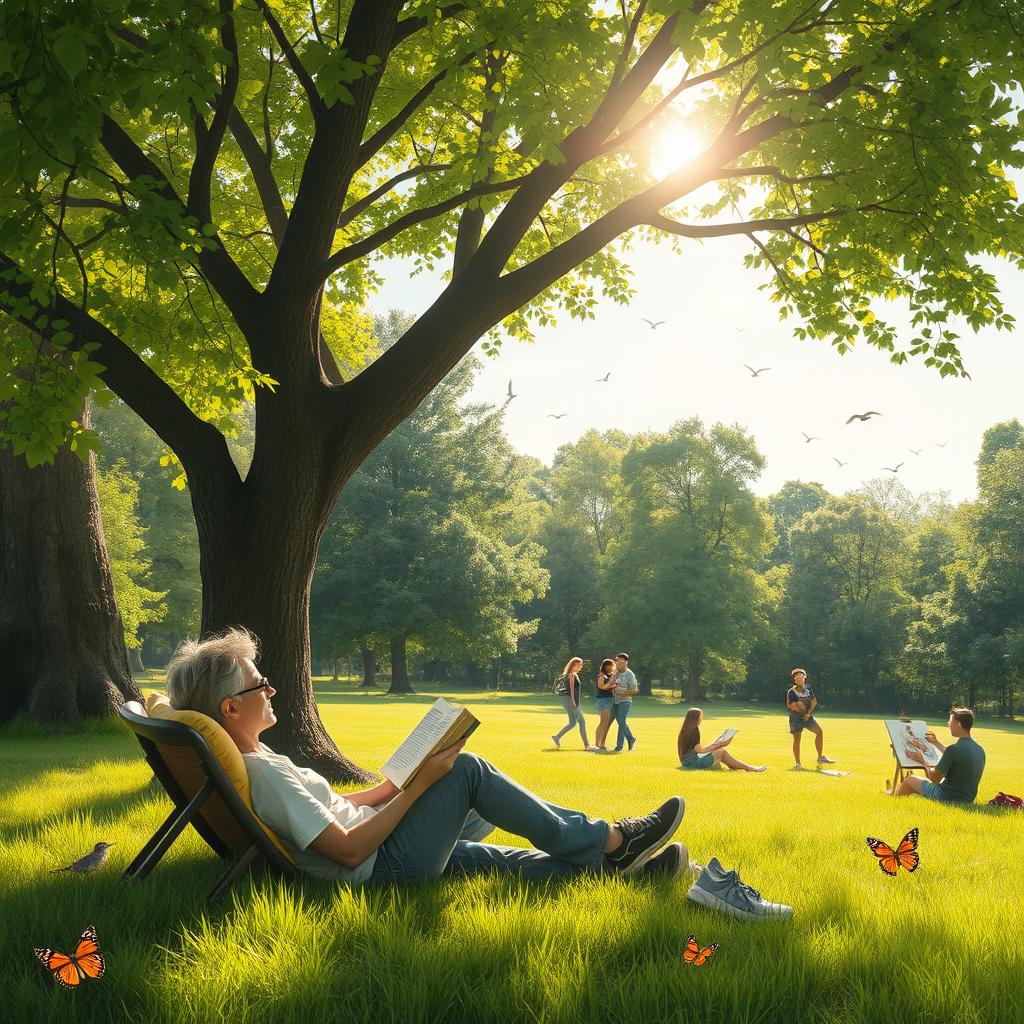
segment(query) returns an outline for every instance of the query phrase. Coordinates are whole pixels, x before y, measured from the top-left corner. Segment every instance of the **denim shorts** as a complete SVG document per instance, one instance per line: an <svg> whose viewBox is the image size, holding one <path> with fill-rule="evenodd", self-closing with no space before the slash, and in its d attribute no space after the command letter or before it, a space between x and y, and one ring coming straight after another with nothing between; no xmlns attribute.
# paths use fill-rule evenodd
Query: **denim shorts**
<svg viewBox="0 0 1024 1024"><path fill-rule="evenodd" d="M960 802L953 798L943 786L930 780L924 779L921 786L921 795L929 799L939 802L953 803Z"/></svg>
<svg viewBox="0 0 1024 1024"><path fill-rule="evenodd" d="M682 764L682 768L690 770L707 770L715 767L715 759L713 753L695 754L690 753Z"/></svg>
<svg viewBox="0 0 1024 1024"><path fill-rule="evenodd" d="M614 704L614 699L611 695L607 697L595 697L595 708L598 710L603 710L612 709Z"/></svg>
<svg viewBox="0 0 1024 1024"><path fill-rule="evenodd" d="M811 729L819 726L813 715L805 721L801 716L790 714L789 727L791 734L799 734L804 728Z"/></svg>

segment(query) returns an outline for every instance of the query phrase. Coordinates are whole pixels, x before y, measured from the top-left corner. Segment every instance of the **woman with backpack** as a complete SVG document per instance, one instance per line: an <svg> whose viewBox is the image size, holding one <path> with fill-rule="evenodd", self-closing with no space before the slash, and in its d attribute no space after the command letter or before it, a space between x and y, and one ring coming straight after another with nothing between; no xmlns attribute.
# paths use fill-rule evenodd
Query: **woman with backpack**
<svg viewBox="0 0 1024 1024"><path fill-rule="evenodd" d="M583 659L574 656L564 667L562 675L555 681L554 688L556 695L561 697L564 709L568 717L568 723L556 734L551 737L556 747L560 749L560 739L578 725L584 749L590 750L584 717L579 705L580 689L579 671L583 666Z"/></svg>

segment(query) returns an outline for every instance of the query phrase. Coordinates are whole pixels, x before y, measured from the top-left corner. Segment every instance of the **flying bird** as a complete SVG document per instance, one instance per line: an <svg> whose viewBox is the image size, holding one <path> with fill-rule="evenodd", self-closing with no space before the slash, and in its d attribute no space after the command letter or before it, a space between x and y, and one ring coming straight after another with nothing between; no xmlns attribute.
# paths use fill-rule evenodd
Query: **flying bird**
<svg viewBox="0 0 1024 1024"><path fill-rule="evenodd" d="M835 457L832 457L833 460L841 469L850 463L847 461L842 461Z"/></svg>
<svg viewBox="0 0 1024 1024"><path fill-rule="evenodd" d="M752 377L756 378L762 373L768 371L772 369L771 367L766 367L755 369L747 364L743 364L750 372Z"/></svg>
<svg viewBox="0 0 1024 1024"><path fill-rule="evenodd" d="M923 449L917 449L909 448L908 451L909 451L916 456L920 456L921 453Z"/></svg>
<svg viewBox="0 0 1024 1024"><path fill-rule="evenodd" d="M513 393L512 380L510 379L508 383L507 398L507 402L513 399L518 396Z"/></svg>
<svg viewBox="0 0 1024 1024"><path fill-rule="evenodd" d="M746 331L748 329L745 327L737 327L736 329L737 333L742 333Z"/></svg>
<svg viewBox="0 0 1024 1024"><path fill-rule="evenodd" d="M871 411L860 414L854 414L849 417L846 422L847 425L855 420L866 421L873 416L877 416L884 415L879 412Z"/></svg>
<svg viewBox="0 0 1024 1024"><path fill-rule="evenodd" d="M596 380L595 382L608 382L611 374L611 370L605 376Z"/></svg>
<svg viewBox="0 0 1024 1024"><path fill-rule="evenodd" d="M566 412L561 414L547 414L548 418L555 418L556 420L564 417L568 415Z"/></svg>
<svg viewBox="0 0 1024 1024"><path fill-rule="evenodd" d="M93 850L65 867L54 869L51 873L66 871L83 874L93 872L103 867L109 857L109 849L114 843L97 842Z"/></svg>
<svg viewBox="0 0 1024 1024"><path fill-rule="evenodd" d="M889 471L895 474L905 463L901 462L895 467L882 467L882 469Z"/></svg>
<svg viewBox="0 0 1024 1024"><path fill-rule="evenodd" d="M945 441L940 443L936 443L936 446L941 448L945 448L949 442L947 440Z"/></svg>
<svg viewBox="0 0 1024 1024"><path fill-rule="evenodd" d="M660 325L667 323L667 321L663 320L658 321L654 322L642 316L642 319L649 325L652 330L656 330Z"/></svg>
<svg viewBox="0 0 1024 1024"><path fill-rule="evenodd" d="M821 437L808 435L804 432L801 431L805 439L805 443L809 443L815 440L821 440Z"/></svg>

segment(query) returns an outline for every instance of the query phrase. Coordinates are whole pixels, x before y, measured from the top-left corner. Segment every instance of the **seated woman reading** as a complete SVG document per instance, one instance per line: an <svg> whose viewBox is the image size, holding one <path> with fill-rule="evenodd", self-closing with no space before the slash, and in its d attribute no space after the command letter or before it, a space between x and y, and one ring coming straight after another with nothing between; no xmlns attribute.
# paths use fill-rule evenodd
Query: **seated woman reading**
<svg viewBox="0 0 1024 1024"><path fill-rule="evenodd" d="M677 741L678 755L682 767L688 769L709 769L716 768L723 764L731 769L752 772L763 772L766 766L752 766L736 758L724 748L732 742L732 736L705 745L701 743L700 726L703 720L703 714L701 708L690 708L685 717Z"/></svg>
<svg viewBox="0 0 1024 1024"><path fill-rule="evenodd" d="M463 752L461 743L426 760L405 791L386 781L368 790L340 795L317 773L275 752L258 738L277 721L271 701L277 690L256 669L257 641L248 631L234 628L215 638L182 643L167 670L167 693L174 708L200 711L220 723L241 750L248 772L254 812L281 837L299 868L312 875L355 883L419 880L485 871L512 872L535 879L571 876L587 871L678 874L688 865L682 844L673 843L654 858L680 825L684 810L683 798L674 795L649 815L609 823L544 801L474 754ZM532 849L492 845L475 841L496 826L530 841Z"/></svg>

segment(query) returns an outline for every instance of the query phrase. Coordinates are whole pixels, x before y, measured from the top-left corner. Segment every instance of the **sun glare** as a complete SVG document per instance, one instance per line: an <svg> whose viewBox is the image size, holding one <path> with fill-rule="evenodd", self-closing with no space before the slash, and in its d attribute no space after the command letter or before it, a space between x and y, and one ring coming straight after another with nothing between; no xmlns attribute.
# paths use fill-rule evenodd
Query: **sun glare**
<svg viewBox="0 0 1024 1024"><path fill-rule="evenodd" d="M666 130L653 145L650 152L650 165L653 173L660 179L699 156L706 147L702 140L684 127L678 126Z"/></svg>

